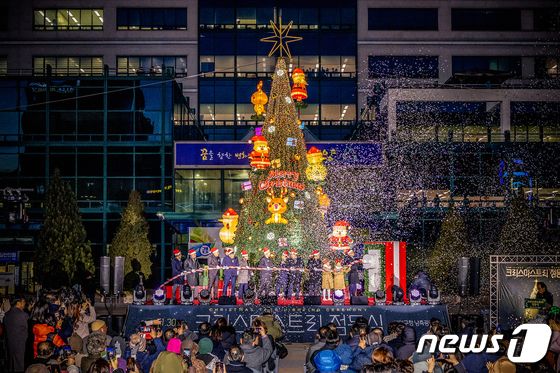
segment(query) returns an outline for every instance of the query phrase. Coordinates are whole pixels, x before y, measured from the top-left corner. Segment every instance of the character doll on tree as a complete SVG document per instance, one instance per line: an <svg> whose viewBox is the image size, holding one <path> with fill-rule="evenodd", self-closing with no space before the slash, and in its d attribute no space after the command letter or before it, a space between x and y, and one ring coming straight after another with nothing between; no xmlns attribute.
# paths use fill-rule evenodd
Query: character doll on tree
<svg viewBox="0 0 560 373"><path fill-rule="evenodd" d="M350 226L348 222L344 221L338 221L333 225L333 230L329 238L329 245L332 250L340 250L344 251L350 249L351 245L353 244L353 240L348 235L348 230Z"/></svg>

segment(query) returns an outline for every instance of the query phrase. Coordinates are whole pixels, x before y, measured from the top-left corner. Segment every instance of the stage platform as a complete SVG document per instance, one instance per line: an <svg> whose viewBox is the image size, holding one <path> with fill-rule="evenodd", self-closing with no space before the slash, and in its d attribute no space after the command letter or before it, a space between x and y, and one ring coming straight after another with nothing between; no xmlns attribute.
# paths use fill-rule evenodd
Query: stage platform
<svg viewBox="0 0 560 373"><path fill-rule="evenodd" d="M297 343L312 343L317 330L323 325L332 322L339 326L339 332L344 336L355 319L362 316L368 318L370 326L378 326L386 329L389 322L398 321L415 328L418 336L427 331L431 318L437 318L450 326L447 305L413 305L363 306L267 306L251 305L243 306L197 305L193 306L183 305L129 305L124 328L124 333L127 337L138 330L141 320L162 319L163 329L173 327L177 319L187 321L191 330L197 330L199 324L203 322L213 323L218 317L224 317L240 332L250 327L252 320L261 315L265 308L271 308L285 329L287 341Z"/></svg>

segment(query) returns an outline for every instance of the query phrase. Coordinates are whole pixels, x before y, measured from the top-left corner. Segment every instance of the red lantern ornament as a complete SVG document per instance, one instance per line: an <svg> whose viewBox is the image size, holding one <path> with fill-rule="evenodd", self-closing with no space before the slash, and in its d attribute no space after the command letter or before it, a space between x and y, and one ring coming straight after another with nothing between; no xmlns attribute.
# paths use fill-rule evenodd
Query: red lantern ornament
<svg viewBox="0 0 560 373"><path fill-rule="evenodd" d="M305 75L302 69L298 68L293 70L292 77L294 83L292 87L291 94L292 99L296 102L296 106L303 106L303 100L308 98L307 90L306 86L307 86Z"/></svg>
<svg viewBox="0 0 560 373"><path fill-rule="evenodd" d="M254 169L265 169L269 167L271 163L269 157L269 149L267 141L264 136L253 136L251 140L253 144L253 151L249 154L250 164Z"/></svg>

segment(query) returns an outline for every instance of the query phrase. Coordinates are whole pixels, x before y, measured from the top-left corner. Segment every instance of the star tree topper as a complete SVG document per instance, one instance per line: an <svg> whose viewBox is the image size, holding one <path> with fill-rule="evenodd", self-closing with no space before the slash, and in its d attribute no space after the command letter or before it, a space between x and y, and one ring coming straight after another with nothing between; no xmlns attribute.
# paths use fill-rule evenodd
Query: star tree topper
<svg viewBox="0 0 560 373"><path fill-rule="evenodd" d="M280 17L278 25L272 21L270 21L274 34L274 35L260 39L260 41L265 42L270 42L274 44L271 50L268 55L270 57L278 50L280 50L280 57L282 57L284 52L291 60L291 55L288 43L299 41L303 39L302 37L292 36L288 35L294 21L290 21L288 25L284 26L282 23L282 19Z"/></svg>

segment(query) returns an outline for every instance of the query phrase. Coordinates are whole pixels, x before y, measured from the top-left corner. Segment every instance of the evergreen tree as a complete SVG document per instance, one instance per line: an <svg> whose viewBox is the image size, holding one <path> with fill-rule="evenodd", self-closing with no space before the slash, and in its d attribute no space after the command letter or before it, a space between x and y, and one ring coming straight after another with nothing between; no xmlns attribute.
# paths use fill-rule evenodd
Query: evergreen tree
<svg viewBox="0 0 560 373"><path fill-rule="evenodd" d="M466 225L464 220L460 213L454 208L450 208L442 223L439 236L429 256L427 266L429 275L441 291L448 294L457 294L457 267L458 259L463 256L472 256L469 252L469 244Z"/></svg>
<svg viewBox="0 0 560 373"><path fill-rule="evenodd" d="M48 287L51 286L68 285L68 281L74 277L78 262L82 262L87 270L94 272L94 267L90 242L86 240L86 231L83 225L74 193L69 183L61 179L59 170L56 169L50 181L46 195L45 206L45 216L44 223L39 236L38 248L35 258L35 269L38 281ZM65 280L60 281L62 271L65 275Z"/></svg>
<svg viewBox="0 0 560 373"><path fill-rule="evenodd" d="M153 247L148 238L148 225L144 216L140 193L133 190L130 194L126 208L122 211L121 221L117 231L111 243L110 252L111 257L121 256L125 257L125 273L129 273L133 270L132 261L137 260L141 267L141 271L145 274L146 278L151 275L151 267L152 263L150 257L153 251Z"/></svg>
<svg viewBox="0 0 560 373"><path fill-rule="evenodd" d="M528 205L523 193L521 191L512 201L510 205L507 218L500 235L499 254L513 254L517 255L530 254L539 254L541 250L539 242L539 228L534 217L534 213Z"/></svg>
<svg viewBox="0 0 560 373"><path fill-rule="evenodd" d="M296 247L304 256L314 249L327 249L328 231L319 207L316 188L320 183L307 180L306 171L308 164L306 156L306 147L302 131L299 126L295 105L291 98L290 78L285 59L280 57L277 61L270 94L270 100L267 107L267 115L262 130L262 134L268 142L270 159L273 166L263 169L253 169L250 173L251 189L245 193L235 240L235 245L259 256L258 250L267 247L277 253L290 247ZM282 219L287 219L287 224L270 222L271 215L267 198L273 203L285 204L286 211L281 214Z"/></svg>

